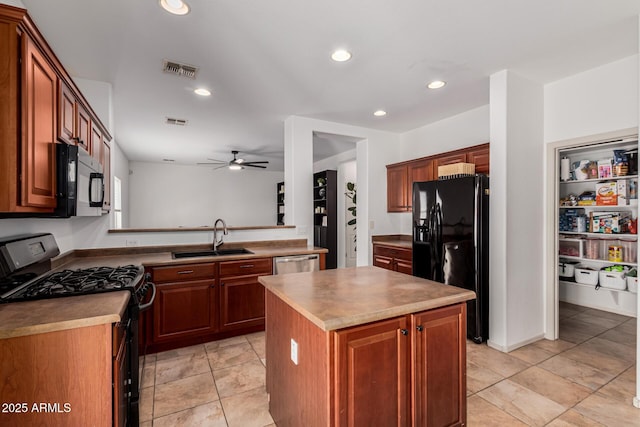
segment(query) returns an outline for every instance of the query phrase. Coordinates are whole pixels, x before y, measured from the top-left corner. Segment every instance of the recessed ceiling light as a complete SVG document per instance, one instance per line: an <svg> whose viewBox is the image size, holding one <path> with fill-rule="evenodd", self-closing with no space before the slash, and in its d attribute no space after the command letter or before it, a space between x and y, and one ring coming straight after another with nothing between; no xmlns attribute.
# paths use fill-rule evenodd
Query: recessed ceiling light
<svg viewBox="0 0 640 427"><path fill-rule="evenodd" d="M185 15L189 13L190 9L188 5L182 0L159 0L160 6L168 12L177 15Z"/></svg>
<svg viewBox="0 0 640 427"><path fill-rule="evenodd" d="M234 165L229 165L229 169L232 170L239 170L243 169L243 167L239 165L233 164Z"/></svg>
<svg viewBox="0 0 640 427"><path fill-rule="evenodd" d="M373 113L375 115L373 116L381 117L386 115L387 114L386 111L382 110L378 110Z"/></svg>
<svg viewBox="0 0 640 427"><path fill-rule="evenodd" d="M337 62L342 62L347 61L352 58L351 57L351 53L345 50L341 49L333 52L331 56L332 60L336 61Z"/></svg>
<svg viewBox="0 0 640 427"><path fill-rule="evenodd" d="M438 89L443 87L446 85L446 81L436 80L431 82L426 86L430 89Z"/></svg>
<svg viewBox="0 0 640 427"><path fill-rule="evenodd" d="M211 94L212 93L208 90L204 88L198 88L194 90L194 93L201 96L210 96Z"/></svg>

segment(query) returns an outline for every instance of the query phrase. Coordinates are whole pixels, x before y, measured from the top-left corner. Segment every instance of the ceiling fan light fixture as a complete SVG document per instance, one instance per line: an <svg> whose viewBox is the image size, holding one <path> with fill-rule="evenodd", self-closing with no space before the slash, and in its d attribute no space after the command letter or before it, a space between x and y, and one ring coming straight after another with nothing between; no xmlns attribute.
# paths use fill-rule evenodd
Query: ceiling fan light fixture
<svg viewBox="0 0 640 427"><path fill-rule="evenodd" d="M382 110L378 110L373 113L375 115L373 116L380 117L385 116L387 114L386 111Z"/></svg>
<svg viewBox="0 0 640 427"><path fill-rule="evenodd" d="M444 87L446 84L446 82L441 80L436 80L431 82L426 86L430 89L438 89Z"/></svg>
<svg viewBox="0 0 640 427"><path fill-rule="evenodd" d="M242 166L238 164L232 164L228 166L229 170L240 170L244 169L243 166Z"/></svg>
<svg viewBox="0 0 640 427"><path fill-rule="evenodd" d="M198 88L194 90L194 93L200 96L206 97L211 95L211 92L208 90L204 88Z"/></svg>
<svg viewBox="0 0 640 427"><path fill-rule="evenodd" d="M343 62L347 61L352 58L350 57L352 56L350 52L346 50L342 49L337 49L339 50L334 51L331 56L331 59L336 62Z"/></svg>
<svg viewBox="0 0 640 427"><path fill-rule="evenodd" d="M162 8L168 12L175 15L185 15L189 13L190 9L188 5L182 0L159 0L159 3Z"/></svg>

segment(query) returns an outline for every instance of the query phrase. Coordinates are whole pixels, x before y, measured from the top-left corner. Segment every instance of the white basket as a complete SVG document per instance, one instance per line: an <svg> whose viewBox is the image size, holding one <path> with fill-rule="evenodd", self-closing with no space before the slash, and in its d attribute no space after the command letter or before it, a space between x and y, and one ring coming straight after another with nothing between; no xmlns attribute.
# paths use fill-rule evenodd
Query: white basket
<svg viewBox="0 0 640 427"><path fill-rule="evenodd" d="M637 293L638 291L638 278L636 277L627 276L626 278L627 282L627 287L629 291L633 293Z"/></svg>
<svg viewBox="0 0 640 427"><path fill-rule="evenodd" d="M599 273L599 278L600 286L604 288L620 290L626 290L626 283L625 272L606 271L602 270Z"/></svg>
<svg viewBox="0 0 640 427"><path fill-rule="evenodd" d="M559 275L561 278L565 278L574 277L575 271L575 267L578 267L578 262L574 261L561 261L563 260L559 261L558 269Z"/></svg>
<svg viewBox="0 0 640 427"><path fill-rule="evenodd" d="M590 270L581 268L575 268L574 277L577 283L589 285L597 285L598 281L599 272L594 270Z"/></svg>

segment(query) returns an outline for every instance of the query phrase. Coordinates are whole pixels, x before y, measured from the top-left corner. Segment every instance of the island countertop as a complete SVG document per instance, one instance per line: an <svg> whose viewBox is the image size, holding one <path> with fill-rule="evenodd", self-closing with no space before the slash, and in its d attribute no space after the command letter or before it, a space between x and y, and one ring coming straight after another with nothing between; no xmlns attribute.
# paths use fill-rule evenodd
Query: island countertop
<svg viewBox="0 0 640 427"><path fill-rule="evenodd" d="M324 331L334 330L432 309L475 299L475 292L376 267L367 266L281 275L260 277L259 281L271 292Z"/></svg>

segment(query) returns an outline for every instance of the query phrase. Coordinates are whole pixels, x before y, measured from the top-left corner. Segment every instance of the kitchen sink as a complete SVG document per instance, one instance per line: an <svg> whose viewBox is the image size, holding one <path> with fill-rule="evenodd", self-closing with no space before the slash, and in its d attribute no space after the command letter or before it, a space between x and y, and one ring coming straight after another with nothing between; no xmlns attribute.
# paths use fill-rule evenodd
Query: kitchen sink
<svg viewBox="0 0 640 427"><path fill-rule="evenodd" d="M254 253L244 248L235 248L231 249L220 249L215 251L211 250L197 251L173 252L171 256L175 259L194 257L204 257L221 256L228 255L249 254Z"/></svg>

